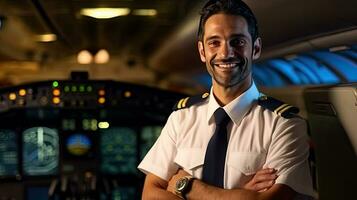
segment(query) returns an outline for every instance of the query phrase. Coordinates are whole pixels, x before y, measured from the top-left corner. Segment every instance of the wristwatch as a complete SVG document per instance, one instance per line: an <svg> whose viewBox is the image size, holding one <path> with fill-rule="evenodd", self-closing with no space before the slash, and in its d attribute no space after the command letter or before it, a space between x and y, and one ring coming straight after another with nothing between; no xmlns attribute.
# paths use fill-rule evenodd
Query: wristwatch
<svg viewBox="0 0 357 200"><path fill-rule="evenodd" d="M192 183L192 182L194 178L193 176L185 176L181 178L176 182L175 192L180 198L185 199L186 199L186 194L190 191Z"/></svg>

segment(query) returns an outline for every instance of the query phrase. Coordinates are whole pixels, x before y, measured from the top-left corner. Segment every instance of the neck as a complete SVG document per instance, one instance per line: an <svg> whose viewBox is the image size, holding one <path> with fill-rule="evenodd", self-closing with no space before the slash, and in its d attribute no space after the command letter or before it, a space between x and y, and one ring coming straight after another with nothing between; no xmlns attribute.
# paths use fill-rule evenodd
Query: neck
<svg viewBox="0 0 357 200"><path fill-rule="evenodd" d="M213 93L217 101L220 105L221 106L225 106L243 93L247 90L248 90L252 83L252 79L251 76L248 76L247 78L240 83L234 86L230 87L225 87L218 84L213 80Z"/></svg>

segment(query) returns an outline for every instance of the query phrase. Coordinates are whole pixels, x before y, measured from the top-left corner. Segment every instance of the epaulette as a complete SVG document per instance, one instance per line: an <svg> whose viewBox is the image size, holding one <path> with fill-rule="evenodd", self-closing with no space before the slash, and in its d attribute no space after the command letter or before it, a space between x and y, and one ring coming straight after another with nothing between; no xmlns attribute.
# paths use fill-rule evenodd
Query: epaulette
<svg viewBox="0 0 357 200"><path fill-rule="evenodd" d="M299 113L299 109L298 108L291 105L287 104L272 97L265 96L261 96L258 100L258 104L263 107L275 113L280 116L281 116L285 118L292 118L298 115L296 114Z"/></svg>
<svg viewBox="0 0 357 200"><path fill-rule="evenodd" d="M173 108L174 112L175 111L182 109L187 108L193 105L204 101L209 95L209 93L205 93L202 95L198 95L190 97L187 97L182 99L177 102Z"/></svg>

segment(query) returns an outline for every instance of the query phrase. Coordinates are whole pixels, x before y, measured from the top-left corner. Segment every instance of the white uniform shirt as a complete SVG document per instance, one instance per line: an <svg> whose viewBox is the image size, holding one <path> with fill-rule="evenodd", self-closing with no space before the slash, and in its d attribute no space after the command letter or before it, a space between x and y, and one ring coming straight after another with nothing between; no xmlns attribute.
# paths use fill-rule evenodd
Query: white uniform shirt
<svg viewBox="0 0 357 200"><path fill-rule="evenodd" d="M278 178L276 179L276 183L286 184L298 193L313 196L312 183L309 171L308 160L308 152L307 129L305 121L299 118L286 119L263 107L257 104L259 93L253 82L251 87L244 93L228 104L223 107L232 120L227 127L229 142L226 157L226 161L224 177L224 188L229 189L236 188L240 188L251 179L256 172L261 169L266 167L277 169ZM158 139L141 163L138 168L145 173L151 173L167 181L175 174L179 168L183 168L186 172L201 180L206 149L209 141L215 130L215 126L213 113L220 107L212 93L211 88L211 95L204 102L173 112L170 116Z"/></svg>

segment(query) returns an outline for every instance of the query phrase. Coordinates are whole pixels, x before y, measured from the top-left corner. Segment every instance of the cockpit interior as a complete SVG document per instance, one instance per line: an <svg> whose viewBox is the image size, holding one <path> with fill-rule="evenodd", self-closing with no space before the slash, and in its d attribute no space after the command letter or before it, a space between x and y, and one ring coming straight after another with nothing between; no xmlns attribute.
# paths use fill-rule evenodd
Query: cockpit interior
<svg viewBox="0 0 357 200"><path fill-rule="evenodd" d="M0 200L47 200L74 199L125 200L140 199L145 175L136 168L159 136L174 105L184 97L209 92L212 80L199 58L197 47L197 32L200 8L206 1L178 0L86 0L0 0ZM354 188L357 176L357 0L323 0L305 1L266 0L262 1L244 0L256 14L263 45L261 58L254 63L252 70L254 81L262 93L272 96L299 108L301 116L308 121L310 141L310 168L314 184L315 198L321 200L344 199L355 199Z"/></svg>

